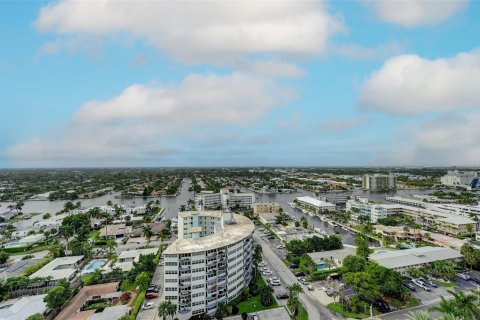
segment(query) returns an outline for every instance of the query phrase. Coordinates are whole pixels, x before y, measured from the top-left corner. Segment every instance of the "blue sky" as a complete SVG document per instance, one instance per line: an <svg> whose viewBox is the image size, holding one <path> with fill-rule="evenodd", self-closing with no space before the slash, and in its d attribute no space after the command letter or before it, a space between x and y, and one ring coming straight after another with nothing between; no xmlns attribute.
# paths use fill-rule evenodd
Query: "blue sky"
<svg viewBox="0 0 480 320"><path fill-rule="evenodd" d="M480 1L429 1L407 0L402 1L366 1L168 2L98 1L80 2L2 1L0 8L0 167L145 166L212 166L289 165L296 166L379 165L480 165L480 47L478 34L480 30Z"/></svg>

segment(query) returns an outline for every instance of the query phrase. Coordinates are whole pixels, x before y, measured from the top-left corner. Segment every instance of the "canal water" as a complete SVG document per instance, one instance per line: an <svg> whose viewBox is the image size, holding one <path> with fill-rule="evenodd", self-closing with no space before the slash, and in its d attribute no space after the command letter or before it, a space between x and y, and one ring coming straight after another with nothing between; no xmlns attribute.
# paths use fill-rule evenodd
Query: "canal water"
<svg viewBox="0 0 480 320"><path fill-rule="evenodd" d="M152 200L160 199L160 206L165 208L164 215L170 218L175 217L181 204L186 204L189 199L194 199L194 192L188 190L191 185L190 179L185 179L182 184L180 192L176 197L144 198L138 197L131 199L126 199L118 198L119 193L105 195L94 199L84 199L80 200L83 208L106 205L107 201L112 201L113 204L124 205L128 207L133 207L145 204ZM310 225L314 227L322 228L328 233L339 232L344 242L348 244L354 244L354 239L350 232L344 230L338 227L334 228L327 223L320 220L317 216L312 217L302 212L301 210L292 208L289 204L297 197L302 196L315 196L312 192L302 190L299 192L288 194L256 194L256 202L276 202L280 204L285 212L299 219L304 216L308 219ZM57 201L26 201L22 211L25 213L43 213L28 220L16 222L15 226L19 229L30 226L36 221L42 220L42 214L47 213L54 214L62 209L66 201L59 200ZM369 192L360 190L356 190L346 193L351 196L364 196L373 201L380 202L385 202L385 196L393 194L389 193ZM421 194L433 192L432 190L397 190L395 195L404 196L415 194ZM0 212L5 212L11 203L5 202L0 202ZM243 193L249 190L242 188ZM320 194L323 195L328 195L332 193Z"/></svg>

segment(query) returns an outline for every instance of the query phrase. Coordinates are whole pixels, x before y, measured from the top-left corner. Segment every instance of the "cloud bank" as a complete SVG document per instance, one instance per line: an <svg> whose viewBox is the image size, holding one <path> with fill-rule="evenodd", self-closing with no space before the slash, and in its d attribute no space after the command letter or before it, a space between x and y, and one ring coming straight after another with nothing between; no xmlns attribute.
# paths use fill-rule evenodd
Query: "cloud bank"
<svg viewBox="0 0 480 320"><path fill-rule="evenodd" d="M332 34L344 28L340 19L327 13L322 1L259 1L255 2L227 1L145 1L136 2L108 0L88 1L64 0L43 7L34 25L41 32L52 32L62 36L88 35L96 37L113 36L126 38L131 37L144 40L182 61L219 63L237 59L239 55L252 55L273 53L283 55L310 55L324 52L327 41Z"/></svg>
<svg viewBox="0 0 480 320"><path fill-rule="evenodd" d="M380 69L373 72L361 88L358 102L361 107L399 115L418 114L432 111L462 109L473 107L480 107L480 49L468 52L460 53L453 57L430 60L414 55L401 55L388 59Z"/></svg>
<svg viewBox="0 0 480 320"><path fill-rule="evenodd" d="M52 165L58 162L80 161L93 161L97 163L117 161L145 161L182 151L170 145L178 145L178 141L206 128L211 131L228 126L249 126L274 108L281 106L295 98L295 93L290 87L280 86L271 80L244 74L234 73L229 75L191 75L178 85L147 85L137 84L130 86L117 96L105 101L91 101L84 104L75 115L70 123L53 131L47 136L34 138L30 141L11 147L7 152L8 156L19 162Z"/></svg>
<svg viewBox="0 0 480 320"><path fill-rule="evenodd" d="M446 20L455 14L465 9L468 4L468 0L442 0L438 1L428 0L369 0L365 0L365 4L373 10L380 20L405 27L415 27L423 25L433 25Z"/></svg>

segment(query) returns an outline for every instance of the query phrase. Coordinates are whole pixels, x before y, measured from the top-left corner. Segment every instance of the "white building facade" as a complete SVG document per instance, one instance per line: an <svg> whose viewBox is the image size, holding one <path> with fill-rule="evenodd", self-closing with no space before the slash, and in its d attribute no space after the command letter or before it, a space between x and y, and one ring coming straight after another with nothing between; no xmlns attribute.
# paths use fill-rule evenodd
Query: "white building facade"
<svg viewBox="0 0 480 320"><path fill-rule="evenodd" d="M362 188L365 190L375 191L379 191L392 190L396 188L396 177L393 175L382 175L376 174L372 175L366 174L362 177Z"/></svg>
<svg viewBox="0 0 480 320"><path fill-rule="evenodd" d="M443 185L450 186L466 186L471 182L473 178L478 177L480 176L479 172L471 171L464 171L452 170L447 172L446 176L441 177L441 182Z"/></svg>
<svg viewBox="0 0 480 320"><path fill-rule="evenodd" d="M178 225L178 239L171 244L163 253L165 263L164 270L164 298L177 305L177 317L181 320L188 319L192 316L205 313L213 315L220 303L227 303L237 297L250 282L252 278L253 266L253 253L254 249L252 236L254 229L253 223L247 218L240 215L218 211L179 212Z"/></svg>

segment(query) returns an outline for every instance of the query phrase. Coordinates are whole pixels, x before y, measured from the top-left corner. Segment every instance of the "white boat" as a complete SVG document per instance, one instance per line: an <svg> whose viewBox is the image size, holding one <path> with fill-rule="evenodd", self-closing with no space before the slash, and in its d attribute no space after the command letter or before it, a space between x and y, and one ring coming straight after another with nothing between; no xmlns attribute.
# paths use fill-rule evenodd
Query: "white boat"
<svg viewBox="0 0 480 320"><path fill-rule="evenodd" d="M315 226L314 231L320 234L325 235L327 234L322 228L318 228L316 227Z"/></svg>
<svg viewBox="0 0 480 320"><path fill-rule="evenodd" d="M336 222L332 221L328 221L328 224L334 227L338 226L337 225Z"/></svg>

